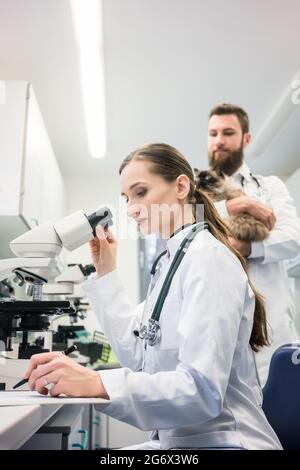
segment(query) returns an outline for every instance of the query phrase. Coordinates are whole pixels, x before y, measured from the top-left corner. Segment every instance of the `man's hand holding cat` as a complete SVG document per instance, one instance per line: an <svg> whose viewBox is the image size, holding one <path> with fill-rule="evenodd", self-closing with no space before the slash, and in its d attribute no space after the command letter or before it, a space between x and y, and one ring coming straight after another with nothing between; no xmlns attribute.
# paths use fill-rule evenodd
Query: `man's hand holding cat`
<svg viewBox="0 0 300 470"><path fill-rule="evenodd" d="M232 237L229 237L229 241L232 247L238 251L242 256L247 257L251 254L251 242L249 241L238 240Z"/></svg>
<svg viewBox="0 0 300 470"><path fill-rule="evenodd" d="M227 210L230 215L236 215L242 213L246 213L250 215L256 219L262 222L269 230L273 229L276 222L276 218L273 209L269 207L257 200L246 196L240 196L233 199L228 200L226 204Z"/></svg>

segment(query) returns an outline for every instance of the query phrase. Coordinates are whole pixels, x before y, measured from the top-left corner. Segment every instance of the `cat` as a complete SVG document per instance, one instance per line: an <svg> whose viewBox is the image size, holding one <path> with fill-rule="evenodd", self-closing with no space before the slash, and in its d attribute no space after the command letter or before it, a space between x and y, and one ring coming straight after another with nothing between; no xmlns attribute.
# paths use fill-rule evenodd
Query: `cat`
<svg viewBox="0 0 300 470"><path fill-rule="evenodd" d="M245 194L242 190L231 178L224 174L221 170L217 168L200 171L194 167L194 173L197 186L199 188L206 192L213 201L216 202L223 200L230 200L240 196L245 196ZM250 241L261 241L268 237L270 232L264 224L250 215L245 213L242 213L228 218L226 222L234 237L239 240Z"/></svg>

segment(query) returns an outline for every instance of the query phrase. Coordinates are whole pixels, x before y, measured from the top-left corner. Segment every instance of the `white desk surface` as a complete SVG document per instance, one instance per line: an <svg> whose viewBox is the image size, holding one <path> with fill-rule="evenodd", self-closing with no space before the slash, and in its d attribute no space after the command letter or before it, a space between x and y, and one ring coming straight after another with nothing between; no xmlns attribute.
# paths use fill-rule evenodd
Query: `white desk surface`
<svg viewBox="0 0 300 470"><path fill-rule="evenodd" d="M98 409L102 404L104 408L106 406L111 402L102 398L71 398L63 396L55 397L48 395L42 395L35 391L0 391L0 413L2 407L10 406L43 405L65 405L72 404L70 405L79 404L96 404Z"/></svg>
<svg viewBox="0 0 300 470"><path fill-rule="evenodd" d="M0 391L0 450L18 449L55 413L64 405L71 404L96 404L98 409L102 404L103 408L109 404L109 400L105 400L100 398L75 398L61 397L41 396L38 392L24 391Z"/></svg>

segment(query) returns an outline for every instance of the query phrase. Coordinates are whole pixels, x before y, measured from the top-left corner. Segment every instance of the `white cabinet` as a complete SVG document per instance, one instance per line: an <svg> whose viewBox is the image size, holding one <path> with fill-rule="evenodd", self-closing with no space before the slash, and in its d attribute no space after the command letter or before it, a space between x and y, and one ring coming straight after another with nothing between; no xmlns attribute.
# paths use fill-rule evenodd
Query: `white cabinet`
<svg viewBox="0 0 300 470"><path fill-rule="evenodd" d="M54 221L67 214L67 201L64 183L44 123L34 92L30 84L23 82L12 82L1 82L4 87L4 98L0 105L0 257L12 257L8 243L14 238L37 224L47 221Z"/></svg>
<svg viewBox="0 0 300 470"><path fill-rule="evenodd" d="M21 450L81 450L88 449L89 431L83 427L83 419L85 407L80 405L65 405L41 427L37 431L21 448Z"/></svg>
<svg viewBox="0 0 300 470"><path fill-rule="evenodd" d="M133 426L110 417L98 411L94 408L92 415L91 444L91 449L95 449L108 448L113 449L136 445L150 440L150 432L140 430Z"/></svg>
<svg viewBox="0 0 300 470"><path fill-rule="evenodd" d="M107 443L109 448L116 448L134 445L149 441L150 439L150 432L141 430L133 426L110 417L108 417L107 430L107 438L108 442Z"/></svg>

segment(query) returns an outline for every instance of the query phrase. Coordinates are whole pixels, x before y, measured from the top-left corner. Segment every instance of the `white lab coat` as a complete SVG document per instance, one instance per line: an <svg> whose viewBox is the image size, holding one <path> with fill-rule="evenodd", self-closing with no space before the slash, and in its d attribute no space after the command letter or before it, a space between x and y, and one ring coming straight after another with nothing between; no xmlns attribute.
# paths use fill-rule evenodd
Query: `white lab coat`
<svg viewBox="0 0 300 470"><path fill-rule="evenodd" d="M283 261L295 257L300 253L300 222L292 199L286 187L278 177L274 176L264 177L255 175L261 186L261 190L251 176L248 166L244 163L232 177L236 183L241 184L241 176L245 177L243 191L248 195L255 198L268 205L273 209L277 219L276 225L266 240L252 243L252 252L248 260L250 275L254 285L265 298L269 337L271 341L271 346L263 348L256 356L257 366L262 387L267 380L270 361L273 353L280 345L289 343L297 340L299 336L294 325L295 312L294 291L294 280L289 278ZM228 217L225 202L215 203L221 217Z"/></svg>
<svg viewBox="0 0 300 470"><path fill-rule="evenodd" d="M261 410L261 391L256 378L253 355L249 343L253 323L254 297L238 259L206 230L197 234L175 275L161 314L160 321L162 335L160 343L144 350L142 340L133 335L133 330L139 328L143 307L141 303L135 310L129 305L118 277L115 271L103 277L90 279L83 286L103 329L123 368L101 371L101 377L111 402L103 411L113 417L145 430L158 430L152 434L152 438L159 439L161 448L198 448L235 446L250 449L278 449L281 445ZM148 318L156 300L164 278L180 242L191 228L186 228L167 241L169 256L165 256L162 265L162 271L149 298L145 314ZM142 373L143 353L145 361Z"/></svg>

